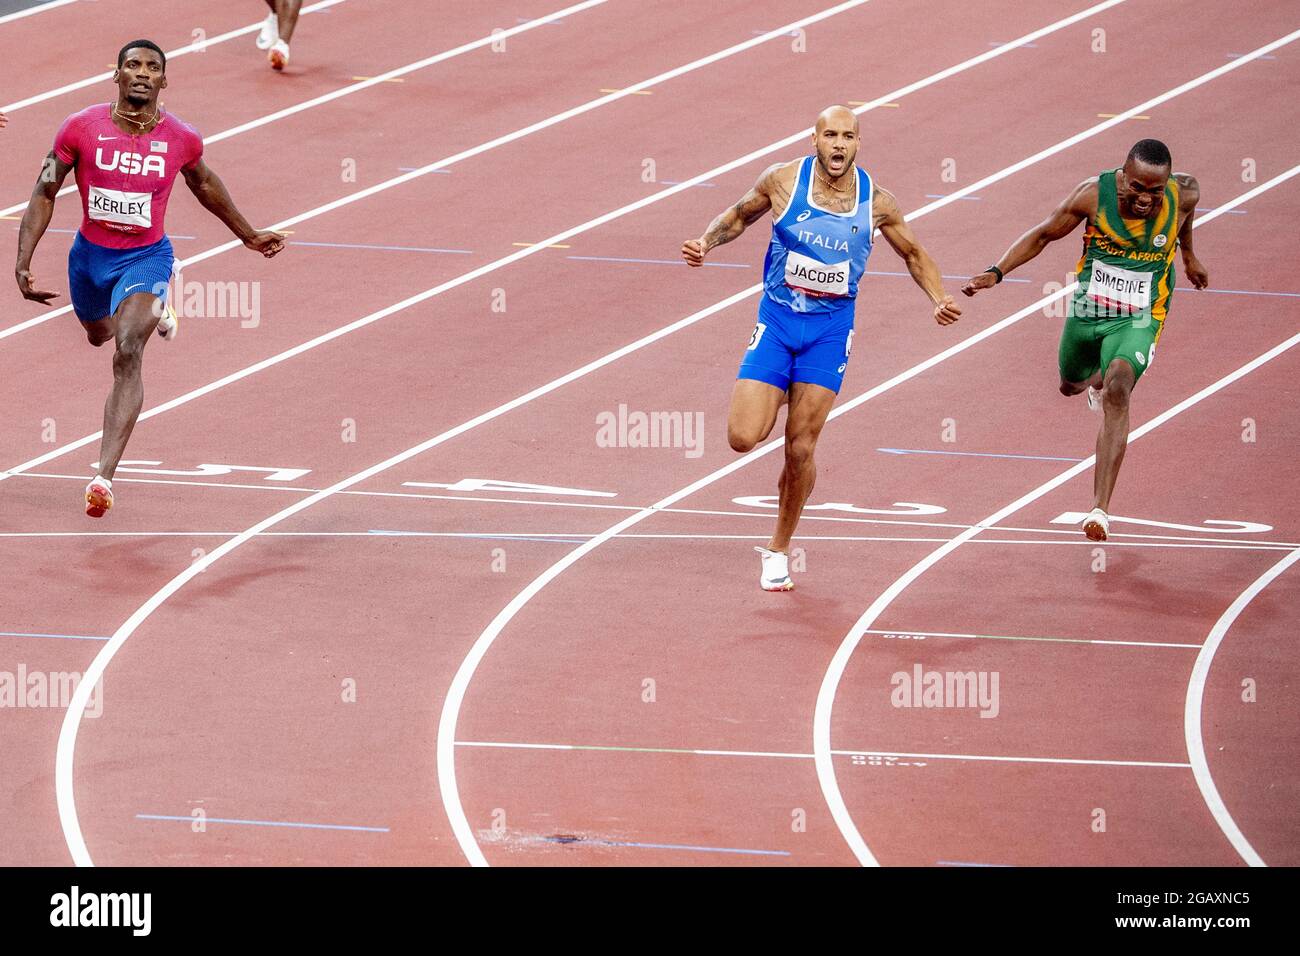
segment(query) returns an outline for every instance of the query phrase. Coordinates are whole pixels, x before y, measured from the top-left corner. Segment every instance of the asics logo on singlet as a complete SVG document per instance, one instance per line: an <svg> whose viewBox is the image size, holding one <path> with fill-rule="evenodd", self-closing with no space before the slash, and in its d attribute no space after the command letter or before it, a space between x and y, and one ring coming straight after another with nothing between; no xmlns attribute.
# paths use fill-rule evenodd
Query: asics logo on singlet
<svg viewBox="0 0 1300 956"><path fill-rule="evenodd" d="M96 150L96 164L98 168L108 171L119 171L123 173L148 175L152 172L160 177L165 176L165 157L161 155L142 156L137 153L114 150L111 160L104 161L104 149L101 147Z"/></svg>
<svg viewBox="0 0 1300 956"><path fill-rule="evenodd" d="M808 219L811 215L811 210L805 210L797 216L795 222L802 222Z"/></svg>

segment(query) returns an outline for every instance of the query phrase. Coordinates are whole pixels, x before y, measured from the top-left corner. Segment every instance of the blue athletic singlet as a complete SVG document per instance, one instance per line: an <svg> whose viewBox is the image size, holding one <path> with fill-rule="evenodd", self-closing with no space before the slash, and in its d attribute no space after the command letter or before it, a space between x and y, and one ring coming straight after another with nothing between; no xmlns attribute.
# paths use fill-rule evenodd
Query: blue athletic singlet
<svg viewBox="0 0 1300 956"><path fill-rule="evenodd" d="M769 299L798 313L833 313L852 306L872 245L873 223L873 181L863 169L857 167L857 196L853 209L846 213L835 213L815 205L812 196L814 157L810 156L801 163L789 205L775 222L764 268L765 295Z"/></svg>

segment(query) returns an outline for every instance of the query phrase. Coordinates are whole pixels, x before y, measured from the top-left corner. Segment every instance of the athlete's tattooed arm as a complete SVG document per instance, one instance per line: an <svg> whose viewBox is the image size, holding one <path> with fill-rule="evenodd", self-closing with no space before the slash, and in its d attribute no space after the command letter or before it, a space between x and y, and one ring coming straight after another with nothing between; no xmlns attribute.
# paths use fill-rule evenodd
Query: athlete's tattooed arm
<svg viewBox="0 0 1300 956"><path fill-rule="evenodd" d="M273 231L253 229L236 207L221 179L200 159L191 167L182 169L187 185L202 205L220 219L240 240L245 246L270 258L282 250L284 243L284 235Z"/></svg>
<svg viewBox="0 0 1300 956"><path fill-rule="evenodd" d="M873 226L880 229L882 235L905 262L909 272L916 283L926 294L934 305L934 317L939 324L946 325L956 322L961 313L952 296L946 293L939 267L917 239L903 215L893 194L877 185L874 192L873 207Z"/></svg>
<svg viewBox="0 0 1300 956"><path fill-rule="evenodd" d="M1193 235L1193 223L1196 207L1200 197L1199 183L1191 174L1175 173L1174 177L1180 188L1180 224L1178 240L1183 259L1185 275L1197 290L1208 287L1208 273L1194 254L1192 241Z"/></svg>
<svg viewBox="0 0 1300 956"><path fill-rule="evenodd" d="M790 187L782 173L789 164L782 163L768 168L741 200L714 219L704 234L698 239L687 240L682 247L683 259L692 267L701 266L707 253L714 247L731 241L741 235L747 226L751 225L771 209L778 216L789 201Z"/></svg>
<svg viewBox="0 0 1300 956"><path fill-rule="evenodd" d="M1069 196L1057 207L1049 217L1023 234L994 265L1005 275L1036 257L1050 243L1065 237L1096 212L1098 198L1098 180L1094 177L1076 186ZM983 289L990 288L999 281L993 272L985 271L969 279L961 289L969 297Z"/></svg>
<svg viewBox="0 0 1300 956"><path fill-rule="evenodd" d="M51 220L57 195L66 177L73 169L72 165L62 162L52 150L44 160L41 172L21 221L15 275L19 289L26 299L43 303L47 303L59 293L36 290L34 286L34 277L30 268L33 255Z"/></svg>

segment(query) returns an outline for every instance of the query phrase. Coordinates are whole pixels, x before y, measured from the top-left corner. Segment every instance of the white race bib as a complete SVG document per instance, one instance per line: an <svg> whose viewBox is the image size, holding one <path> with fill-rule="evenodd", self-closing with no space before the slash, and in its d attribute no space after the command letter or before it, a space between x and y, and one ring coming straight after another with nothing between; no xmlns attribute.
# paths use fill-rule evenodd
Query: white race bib
<svg viewBox="0 0 1300 956"><path fill-rule="evenodd" d="M847 296L850 265L848 260L837 263L824 263L792 251L787 254L785 270L785 281L788 286L805 290L816 295Z"/></svg>
<svg viewBox="0 0 1300 956"><path fill-rule="evenodd" d="M152 193L123 192L91 186L88 195L88 209L89 217L111 228L129 232L143 231L151 227L151 213Z"/></svg>
<svg viewBox="0 0 1300 956"><path fill-rule="evenodd" d="M1151 286L1154 276L1150 273L1135 272L1094 260L1091 265L1091 271L1087 297L1108 310L1126 314L1147 309L1151 302Z"/></svg>

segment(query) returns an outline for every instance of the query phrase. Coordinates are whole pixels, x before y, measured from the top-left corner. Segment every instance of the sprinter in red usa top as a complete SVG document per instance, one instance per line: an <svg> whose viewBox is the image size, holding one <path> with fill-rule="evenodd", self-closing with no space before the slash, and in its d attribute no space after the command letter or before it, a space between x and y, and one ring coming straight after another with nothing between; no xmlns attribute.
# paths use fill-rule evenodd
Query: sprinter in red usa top
<svg viewBox="0 0 1300 956"><path fill-rule="evenodd" d="M155 329L165 340L175 338L179 320L165 302L175 256L164 230L165 211L176 176L180 173L201 204L225 223L245 246L270 258L283 249L283 234L253 229L236 208L221 179L202 161L203 142L196 130L162 108L157 97L167 85L165 53L149 40L136 40L121 49L113 79L119 90L115 102L96 105L68 117L59 129L22 220L15 275L23 297L44 304L58 294L37 289L31 267L33 255L50 222L58 190L74 168L83 209L83 221L69 254L68 273L73 308L93 346L115 340L114 383L105 406L98 473L86 489L86 514L101 518L114 504L111 481L143 404L141 365L144 346Z"/></svg>
<svg viewBox="0 0 1300 956"><path fill-rule="evenodd" d="M736 452L748 452L770 434L782 404L788 401L784 465L779 484L779 508L776 530L766 548L756 548L762 557L761 588L771 591L792 590L787 555L790 541L816 478L814 448L845 375L852 343L856 297L876 228L906 263L912 278L931 300L939 325L955 323L961 312L944 290L939 269L907 225L893 196L854 163L859 147L858 119L851 109L834 105L818 116L812 139L815 155L769 167L741 200L714 220L702 237L685 242L681 251L688 265L699 267L712 248L733 240L770 210L774 220L757 323L748 341L732 396L728 425L729 443Z"/></svg>

